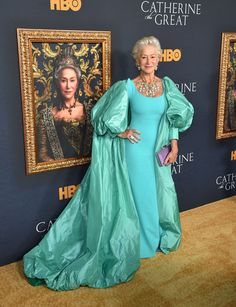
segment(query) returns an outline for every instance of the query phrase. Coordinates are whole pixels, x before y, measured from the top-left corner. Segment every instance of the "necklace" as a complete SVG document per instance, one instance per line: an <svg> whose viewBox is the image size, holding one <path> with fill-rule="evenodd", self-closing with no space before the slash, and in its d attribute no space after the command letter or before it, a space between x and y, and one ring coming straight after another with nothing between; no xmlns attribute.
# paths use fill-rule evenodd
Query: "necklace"
<svg viewBox="0 0 236 307"><path fill-rule="evenodd" d="M64 109L62 110L67 109L67 110L71 116L72 112L72 109L75 108L76 104L76 98L74 102L74 103L68 107L68 106L65 105L61 108Z"/></svg>
<svg viewBox="0 0 236 307"><path fill-rule="evenodd" d="M145 96L152 97L156 96L156 94L160 89L160 85L158 81L154 80L153 82L149 83L148 83L144 80L141 77L141 80L137 82L138 87L139 91L139 92Z"/></svg>

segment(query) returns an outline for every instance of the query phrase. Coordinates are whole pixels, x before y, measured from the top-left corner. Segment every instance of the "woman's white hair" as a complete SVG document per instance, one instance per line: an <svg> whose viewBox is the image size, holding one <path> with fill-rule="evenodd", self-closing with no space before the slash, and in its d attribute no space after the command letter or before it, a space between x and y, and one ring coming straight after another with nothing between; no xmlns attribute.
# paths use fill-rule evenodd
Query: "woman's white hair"
<svg viewBox="0 0 236 307"><path fill-rule="evenodd" d="M162 55L162 51L161 46L159 41L156 37L152 36L147 36L149 37L144 37L138 40L134 45L132 51L132 55L135 61L137 62L137 60L141 51L143 47L150 45L155 47L157 51L157 55L160 59Z"/></svg>

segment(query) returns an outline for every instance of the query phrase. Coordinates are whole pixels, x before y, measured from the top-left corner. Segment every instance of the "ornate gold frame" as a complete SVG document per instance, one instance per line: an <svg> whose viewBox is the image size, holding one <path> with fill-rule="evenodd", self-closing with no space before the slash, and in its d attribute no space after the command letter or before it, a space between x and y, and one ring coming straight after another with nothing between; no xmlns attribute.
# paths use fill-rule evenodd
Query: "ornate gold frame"
<svg viewBox="0 0 236 307"><path fill-rule="evenodd" d="M20 74L23 116L24 132L25 148L26 170L27 175L52 170L78 165L86 164L90 161L91 157L73 158L43 162L37 162L37 155L36 132L36 115L35 98L34 79L36 74L32 52L32 43L41 43L47 45L55 43L70 44L70 43L81 44L100 44L102 51L102 63L99 65L102 67L101 72L102 92L106 91L110 85L111 32L109 31L90 31L68 30L31 29L25 29L17 28L18 49Z"/></svg>
<svg viewBox="0 0 236 307"><path fill-rule="evenodd" d="M235 137L236 135L236 129L231 129L227 127L228 115L228 109L229 101L228 101L230 86L232 87L232 77L229 81L229 76L233 73L236 77L236 57L232 66L232 61L230 57L230 52L232 52L232 44L234 44L234 48L236 53L236 32L222 32L221 48L220 71L219 77L218 98L217 118L216 133L216 139L220 139L224 138ZM236 105L236 99L235 102ZM236 116L235 119L236 122Z"/></svg>

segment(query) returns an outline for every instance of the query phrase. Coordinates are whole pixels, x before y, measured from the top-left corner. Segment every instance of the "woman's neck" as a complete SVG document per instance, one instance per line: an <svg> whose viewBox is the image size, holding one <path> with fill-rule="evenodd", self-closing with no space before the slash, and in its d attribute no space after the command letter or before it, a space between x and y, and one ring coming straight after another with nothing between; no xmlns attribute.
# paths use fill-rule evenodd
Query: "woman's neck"
<svg viewBox="0 0 236 307"><path fill-rule="evenodd" d="M74 105L76 100L75 97L71 97L73 98L67 99L64 100L64 104L66 107L70 107Z"/></svg>
<svg viewBox="0 0 236 307"><path fill-rule="evenodd" d="M155 78L155 74L154 73L148 74L143 73L145 72L141 72L140 75L140 77L143 82L150 83L154 82Z"/></svg>

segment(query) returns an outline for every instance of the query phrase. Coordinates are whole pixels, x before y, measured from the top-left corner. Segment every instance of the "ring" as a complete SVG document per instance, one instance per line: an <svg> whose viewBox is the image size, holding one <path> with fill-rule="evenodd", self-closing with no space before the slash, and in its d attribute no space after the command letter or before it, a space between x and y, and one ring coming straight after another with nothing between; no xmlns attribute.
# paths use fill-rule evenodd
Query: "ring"
<svg viewBox="0 0 236 307"><path fill-rule="evenodd" d="M134 136L132 134L129 138L130 140L134 140Z"/></svg>

